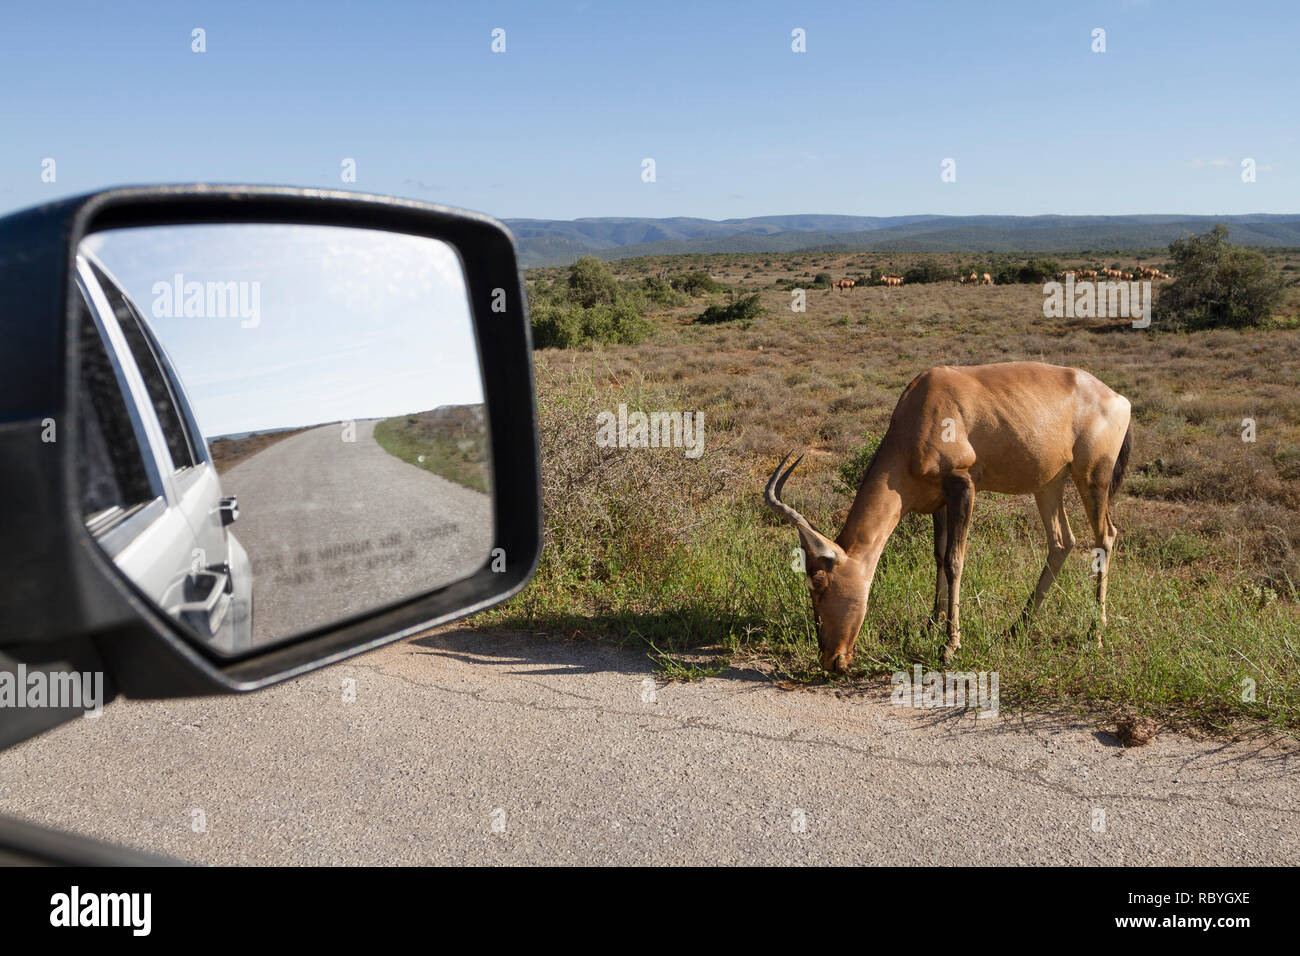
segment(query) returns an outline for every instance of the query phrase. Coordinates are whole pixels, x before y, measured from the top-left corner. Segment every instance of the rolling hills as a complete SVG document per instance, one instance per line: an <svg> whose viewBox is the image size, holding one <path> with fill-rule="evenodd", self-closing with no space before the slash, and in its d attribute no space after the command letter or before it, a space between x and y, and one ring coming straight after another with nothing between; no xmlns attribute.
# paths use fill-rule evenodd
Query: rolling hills
<svg viewBox="0 0 1300 956"><path fill-rule="evenodd" d="M1061 215L1025 216L956 216L922 215L879 217L806 214L715 220L681 217L660 219L619 217L567 220L505 219L515 236L523 266L565 265L586 254L609 260L647 255L784 252L841 249L930 252L959 251L1018 252L1159 248L1182 236L1203 232L1219 221L1229 225L1234 243L1263 246L1300 246L1300 214L1257 214L1214 216L1159 215L1089 216Z"/></svg>

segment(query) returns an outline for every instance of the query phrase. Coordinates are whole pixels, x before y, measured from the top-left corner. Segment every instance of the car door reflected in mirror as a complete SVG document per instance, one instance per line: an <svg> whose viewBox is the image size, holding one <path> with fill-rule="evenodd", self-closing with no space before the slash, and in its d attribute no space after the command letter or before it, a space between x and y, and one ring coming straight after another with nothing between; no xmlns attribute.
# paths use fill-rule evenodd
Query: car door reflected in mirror
<svg viewBox="0 0 1300 956"><path fill-rule="evenodd" d="M469 576L487 562L494 537L490 445L480 366L463 269L455 248L440 240L368 229L305 225L233 224L120 229L91 234L78 249L80 375L77 467L82 514L92 537L139 593L198 642L222 655L236 655L396 604Z"/></svg>

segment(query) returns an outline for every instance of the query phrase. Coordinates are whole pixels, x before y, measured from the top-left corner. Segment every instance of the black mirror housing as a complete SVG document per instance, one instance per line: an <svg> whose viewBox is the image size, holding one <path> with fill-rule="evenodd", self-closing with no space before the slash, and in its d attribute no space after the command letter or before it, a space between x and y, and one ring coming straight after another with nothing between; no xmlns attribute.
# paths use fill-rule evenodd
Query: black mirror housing
<svg viewBox="0 0 1300 956"><path fill-rule="evenodd" d="M0 320L5 346L0 351L0 503L0 665L55 669L70 661L100 663L110 686L130 697L154 698L251 691L310 671L494 605L521 591L534 572L541 548L540 483L530 330L525 292L512 237L503 225L488 217L424 203L345 192L277 187L171 186L112 189L31 209L0 220ZM91 538L77 506L78 336L74 334L75 258L82 238L104 229L195 224L268 223L376 229L438 239L455 246L464 268L483 378L495 491L493 556L470 576L398 604L233 660L210 655L180 634L175 625L131 589Z"/></svg>

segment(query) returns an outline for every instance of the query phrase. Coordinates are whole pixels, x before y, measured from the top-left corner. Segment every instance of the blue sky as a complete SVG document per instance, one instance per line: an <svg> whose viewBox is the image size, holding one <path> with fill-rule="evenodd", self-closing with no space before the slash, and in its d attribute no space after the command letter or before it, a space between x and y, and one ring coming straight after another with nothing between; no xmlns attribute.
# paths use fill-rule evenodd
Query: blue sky
<svg viewBox="0 0 1300 956"><path fill-rule="evenodd" d="M220 225L116 230L89 236L84 245L102 262L144 313L179 375L205 437L331 422L382 418L432 409L441 405L483 402L481 379L463 272L455 250L439 240L359 229L279 225ZM207 283L236 283L242 309L209 309Z"/></svg>
<svg viewBox="0 0 1300 956"><path fill-rule="evenodd" d="M119 183L214 181L333 186L442 202L505 217L662 216L734 217L785 213L904 214L1300 213L1299 3L1113 1L1092 3L465 3L30 4L9 11L0 41L0 212ZM1257 182L1242 183L1239 163L1248 156L1257 163ZM344 157L357 160L356 184L339 181ZM206 30L207 53L190 52L194 27ZM791 52L792 29L806 30L807 53ZM940 182L943 159L956 159L957 182ZM506 53L491 53L492 29L506 30ZM1092 30L1106 29L1106 53L1093 53ZM56 182L40 181L45 157L55 159ZM645 157L656 161L656 183L640 179Z"/></svg>

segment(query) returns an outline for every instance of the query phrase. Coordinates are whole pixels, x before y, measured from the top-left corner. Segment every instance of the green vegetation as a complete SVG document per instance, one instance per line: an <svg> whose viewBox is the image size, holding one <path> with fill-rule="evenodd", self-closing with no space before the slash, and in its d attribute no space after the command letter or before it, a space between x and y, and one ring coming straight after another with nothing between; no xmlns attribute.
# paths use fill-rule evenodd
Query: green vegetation
<svg viewBox="0 0 1300 956"><path fill-rule="evenodd" d="M761 304L759 295L755 293L747 296L731 297L726 305L719 304L711 305L695 320L700 323L709 324L735 321L748 322L762 315L765 310Z"/></svg>
<svg viewBox="0 0 1300 956"><path fill-rule="evenodd" d="M687 295L679 292L672 282L658 277L645 277L635 288L652 303L660 307L670 308L682 305L687 301Z"/></svg>
<svg viewBox="0 0 1300 956"><path fill-rule="evenodd" d="M918 284L938 282L949 282L953 280L952 270L931 259L924 259L909 267L902 273L903 279L906 284Z"/></svg>
<svg viewBox="0 0 1300 956"><path fill-rule="evenodd" d="M607 265L594 257L587 256L580 259L570 267L565 278L544 284L536 283L529 290L530 313L535 348L571 348L588 346L594 343L633 344L645 338L651 328L644 318L648 300L646 296L627 289L618 281Z"/></svg>
<svg viewBox="0 0 1300 956"><path fill-rule="evenodd" d="M720 291L723 287L706 272L701 270L674 277L672 281L672 287L693 297Z"/></svg>
<svg viewBox="0 0 1300 956"><path fill-rule="evenodd" d="M669 451L657 454L597 449L588 435L595 412L611 403L591 377L545 380L541 420L547 541L538 575L526 591L503 608L488 612L481 624L618 640L645 646L661 678L694 680L720 671L729 661L763 661L775 676L802 681L836 682L818 669L816 636L804 576L792 568L799 542L795 533L760 506L757 483L739 481L726 454L716 447L695 463ZM1105 647L1095 644L1095 602L1085 557L1068 562L1034 626L1021 637L1006 636L1045 560L1038 526L1010 499L982 496L973 528L964 581L964 642L953 669L999 671L1005 706L1069 705L1096 710L1129 706L1171 722L1222 730L1244 721L1300 732L1300 630L1293 610L1237 577L1211 582L1177 573L1206 556L1200 540L1177 529L1124 542L1112 573ZM911 514L894 533L876 576L852 679L876 678L920 664L940 669L944 636L927 625L935 573L928 519ZM811 508L796 487L789 493L815 524L834 533L849 496ZM842 486L859 480L875 441L833 468ZM643 385L621 399L643 407L673 406L672 400Z"/></svg>
<svg viewBox="0 0 1300 956"><path fill-rule="evenodd" d="M487 434L484 405L443 406L433 410L386 419L376 424L374 431L375 440L385 451L406 462L474 490L488 493L490 479L488 463Z"/></svg>
<svg viewBox="0 0 1300 956"><path fill-rule="evenodd" d="M964 580L962 670L998 670L1004 706L1071 709L1103 719L1122 708L1158 717L1162 724L1229 733L1266 728L1300 736L1300 524L1300 287L1288 286L1269 325L1185 335L1154 335L1089 319L1043 316L1041 285L1018 281L970 291L950 281L807 296L807 312L791 313L788 286L809 289L815 275L896 274L925 257L955 275L1014 267L1016 277L1051 269L1139 262L1176 272L1158 248L1139 256L1099 249L1038 259L1030 255L818 253L669 257L618 262L613 272L626 292L646 295L645 278L658 275L682 299L646 317L656 333L638 344L537 353L546 542L539 573L525 593L475 623L626 643L645 649L664 679L696 679L731 663L809 685L863 686L914 663L938 667L945 637L927 627L935 575L930 520L912 514L895 530L878 570L852 676L832 679L820 672L806 579L793 570L798 536L761 506L761 488L777 461L793 447L807 453L785 497L825 532L836 533L900 394L917 373L934 365L1035 360L1083 366L1133 401L1134 455L1114 512L1121 533L1111 580L1105 647L1096 647L1088 526L1073 490L1066 498L1077 545L1034 625L1018 638L1006 637L1046 558L1040 521L1031 498L978 495ZM624 403L639 409L698 409L707 425L702 458L686 459L680 449L601 449L593 441L595 415ZM754 296L766 312L744 321L696 322L703 306L666 278L696 272L714 276L734 301ZM567 268L532 272L529 286L567 285ZM1265 251L1274 266L1300 263L1300 250ZM1241 440L1244 418L1256 421L1255 442Z"/></svg>
<svg viewBox="0 0 1300 956"><path fill-rule="evenodd" d="M1285 282L1279 270L1259 251L1227 242L1228 228L1220 223L1206 233L1173 242L1169 248L1174 264L1175 281L1161 289L1154 311L1162 326L1193 329L1260 325L1270 319L1281 300Z"/></svg>
<svg viewBox="0 0 1300 956"><path fill-rule="evenodd" d="M836 486L838 492L851 496L855 495L880 444L880 437L869 435L866 442L857 448L839 467L837 472L838 482Z"/></svg>

